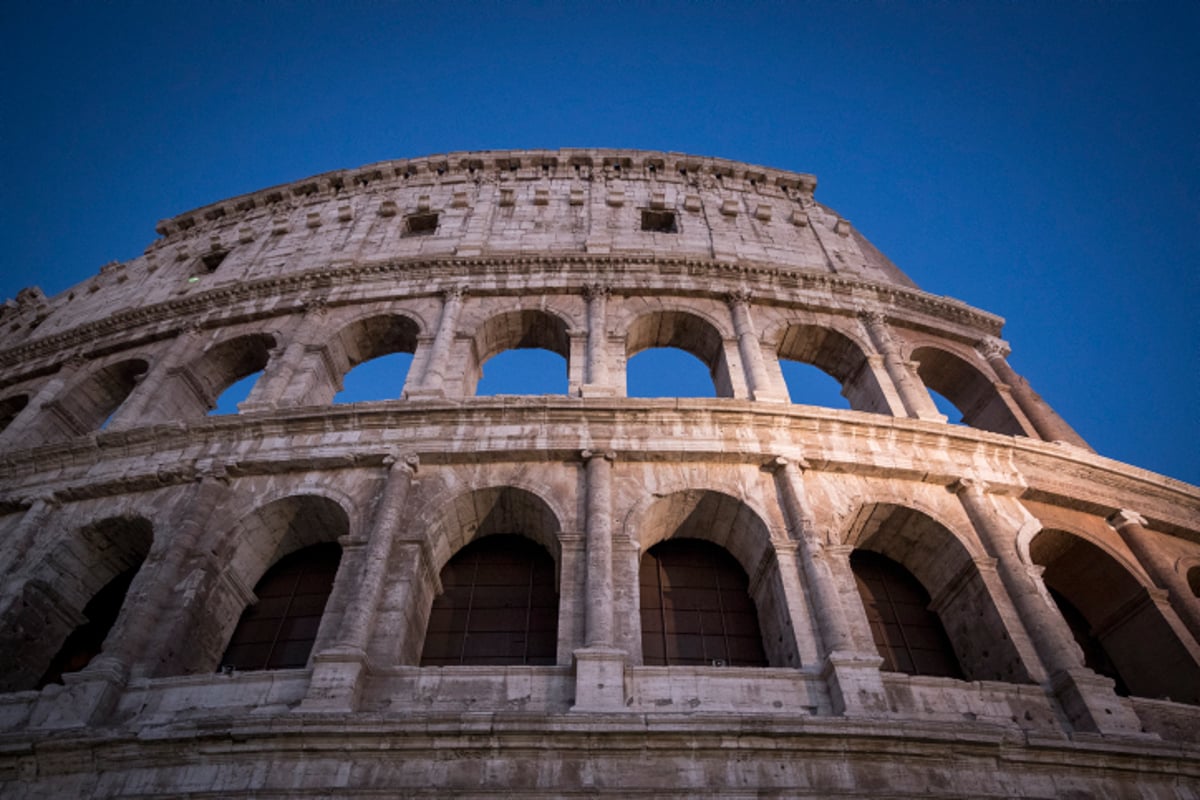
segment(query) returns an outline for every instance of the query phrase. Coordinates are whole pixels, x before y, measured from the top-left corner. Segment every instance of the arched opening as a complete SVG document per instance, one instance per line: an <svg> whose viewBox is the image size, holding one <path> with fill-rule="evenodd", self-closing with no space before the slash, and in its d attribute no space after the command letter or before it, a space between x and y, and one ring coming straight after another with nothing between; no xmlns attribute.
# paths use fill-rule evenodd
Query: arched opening
<svg viewBox="0 0 1200 800"><path fill-rule="evenodd" d="M62 675L84 669L102 650L104 641L116 621L129 588L141 564L118 574L94 596L83 609L84 620L72 631L34 688L40 689L49 684L62 684Z"/></svg>
<svg viewBox="0 0 1200 800"><path fill-rule="evenodd" d="M346 371L343 375L343 388L332 400L336 403L394 399L402 395L405 381L416 349L419 327L412 319L399 315L380 315L355 322L339 331L336 339L346 363Z"/></svg>
<svg viewBox="0 0 1200 800"><path fill-rule="evenodd" d="M211 416L217 416L237 414L241 403L247 400L254 387L263 374L263 370L258 370L236 381L225 388L217 398L213 408L207 413Z"/></svg>
<svg viewBox="0 0 1200 800"><path fill-rule="evenodd" d="M513 665L551 665L556 662L559 603L556 587L554 561L541 546L517 534L498 534L475 540L457 553L441 571L442 593L433 600L421 658L421 666Z"/></svg>
<svg viewBox="0 0 1200 800"><path fill-rule="evenodd" d="M10 425L16 417L27 405L29 399L27 395L22 394L5 398L0 401L0 431L2 431Z"/></svg>
<svg viewBox="0 0 1200 800"><path fill-rule="evenodd" d="M337 404L394 399L401 396L413 359L412 353L392 353L366 361L351 369L343 378L343 389L335 395L333 402Z"/></svg>
<svg viewBox="0 0 1200 800"><path fill-rule="evenodd" d="M1100 547L1077 535L1047 528L1033 538L1029 550L1032 561L1044 568L1042 578L1083 650L1088 667L1101 674L1108 674L1132 695L1200 704L1200 670L1149 592L1126 568Z"/></svg>
<svg viewBox="0 0 1200 800"><path fill-rule="evenodd" d="M1200 598L1200 566L1193 566L1187 572L1187 580L1190 590L1196 597Z"/></svg>
<svg viewBox="0 0 1200 800"><path fill-rule="evenodd" d="M542 310L529 309L499 314L488 319L478 330L473 339L474 368L467 376L466 394L502 393L523 394L567 394L570 347L567 325L561 318ZM548 351L533 358L513 356L494 364L496 357L514 350Z"/></svg>
<svg viewBox="0 0 1200 800"><path fill-rule="evenodd" d="M690 353L676 348L648 348L629 359L626 368L627 396L647 398L668 397L716 397L717 393L707 366L698 358Z"/></svg>
<svg viewBox="0 0 1200 800"><path fill-rule="evenodd" d="M30 441L51 441L81 435L101 429L133 390L148 368L147 362L141 359L129 359L97 369L68 387L43 410L29 435Z"/></svg>
<svg viewBox="0 0 1200 800"><path fill-rule="evenodd" d="M643 648L643 663L685 663L681 659L695 656L700 646L708 647L715 654L704 663L722 660L716 641L709 634L725 623L732 648L724 662L760 666L800 666L800 656L779 565L773 556L770 533L762 519L743 501L717 491L686 490L656 498L635 523L644 557L631 567L638 572L627 577L638 585L641 629L629 646ZM714 614L712 603L731 602L738 591L745 596L729 607L737 612L724 621ZM672 594L673 580L685 581L686 590ZM714 580L720 579L722 588L714 593Z"/></svg>
<svg viewBox="0 0 1200 800"><path fill-rule="evenodd" d="M951 353L931 347L921 347L913 351L910 358L918 363L918 374L927 388L944 396L960 412L963 423L971 427L1008 435L1027 435L991 381L973 365Z"/></svg>
<svg viewBox="0 0 1200 800"><path fill-rule="evenodd" d="M644 554L640 562L639 581L643 663L647 665L686 665L763 667L767 665L755 604L749 593L749 579L737 561L724 549L705 541L684 538L661 541Z"/></svg>
<svg viewBox="0 0 1200 800"><path fill-rule="evenodd" d="M303 668L308 662L341 559L341 549L336 543L325 542L300 549L282 558L265 573L253 590L258 600L243 612L221 660L221 666L244 671L274 669Z"/></svg>
<svg viewBox="0 0 1200 800"><path fill-rule="evenodd" d="M141 516L110 517L88 525L66 537L37 565L0 622L0 691L18 691L60 682L63 674L84 668L103 648L104 641L116 623L129 588L149 552L152 540L152 525Z"/></svg>
<svg viewBox="0 0 1200 800"><path fill-rule="evenodd" d="M481 375L476 388L476 396L491 396L504 394L517 395L564 395L568 393L567 360L557 353L542 348L526 348L505 351L497 354L488 360L481 368Z"/></svg>
<svg viewBox="0 0 1200 800"><path fill-rule="evenodd" d="M570 630L559 629L558 575L561 568L560 524L557 515L543 499L529 491L509 486L496 486L460 494L439 511L432 523L432 563L439 566L441 595L434 580L413 580L405 605L418 611L405 619L402 640L397 642L400 664L453 665L474 663L543 664L566 663L573 645ZM479 642L505 643L502 648L485 652L469 639L479 634ZM514 620L517 606L530 618L524 629Z"/></svg>
<svg viewBox="0 0 1200 800"><path fill-rule="evenodd" d="M338 539L351 533L348 514L338 502L319 495L299 494L276 499L245 515L221 540L220 550L226 574L212 584L208 594L193 601L186 646L171 650L162 658L161 674L207 673L227 662L239 669L267 669L295 667L302 651L304 660L336 630L337 620L330 622L324 608L341 555ZM272 631L272 641L284 642L287 646L258 660L267 649L264 631ZM257 587L249 597L241 587ZM242 644L250 655L240 654ZM290 580L296 589L288 589Z"/></svg>
<svg viewBox="0 0 1200 800"><path fill-rule="evenodd" d="M795 324L787 328L779 342L778 357L791 402L879 413L889 413L887 402L862 348L850 338L837 331L815 325Z"/></svg>
<svg viewBox="0 0 1200 800"><path fill-rule="evenodd" d="M921 584L903 566L884 556L867 551L857 550L851 556L851 565L877 650L884 661L883 670L910 674L962 678L962 671L941 621L929 607L930 597Z"/></svg>
<svg viewBox="0 0 1200 800"><path fill-rule="evenodd" d="M650 376L630 372L629 366L641 352L657 348L671 348L691 355L702 363L711 381L711 391L718 397L733 397L734 393L724 351L724 344L720 333L710 322L695 314L679 311L659 311L640 316L630 325L626 339L626 371L627 395L645 397L680 396L715 396L706 389L704 394L691 394L698 391L694 381L688 381L685 377L689 370L686 360L676 356L670 362L654 364L657 374Z"/></svg>
<svg viewBox="0 0 1200 800"><path fill-rule="evenodd" d="M147 421L193 419L215 410L217 414L236 413L238 403L243 402L250 394L267 365L276 342L271 334L257 333L240 336L217 343L185 367L175 370L170 380L165 383L160 397L146 408Z"/></svg>
<svg viewBox="0 0 1200 800"><path fill-rule="evenodd" d="M967 679L1028 683L1033 681L1008 632L1006 619L1000 614L990 586L964 543L942 524L920 510L888 503L865 505L854 519L847 542L856 548L851 560L862 603L860 623L887 660L891 649L899 649L903 631L892 630L888 636L877 635L879 626L896 625L897 619L916 621L921 653L914 661L911 653L891 661L903 671L910 666L915 670L933 669L941 630L950 644L944 662L957 662L957 669L938 667L939 672L918 672L963 677ZM895 592L901 603L890 603L887 592Z"/></svg>
<svg viewBox="0 0 1200 800"><path fill-rule="evenodd" d="M781 360L780 365L790 401L794 404L801 404L833 408L851 408L850 402L843 396L841 384L830 375L815 366L798 361Z"/></svg>

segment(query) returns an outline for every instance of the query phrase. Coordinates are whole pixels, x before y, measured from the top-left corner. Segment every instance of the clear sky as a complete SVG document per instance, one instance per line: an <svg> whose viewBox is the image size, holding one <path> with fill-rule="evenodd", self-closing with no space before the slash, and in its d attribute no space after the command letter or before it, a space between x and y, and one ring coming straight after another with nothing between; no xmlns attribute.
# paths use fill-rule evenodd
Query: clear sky
<svg viewBox="0 0 1200 800"><path fill-rule="evenodd" d="M8 3L0 13L0 298L34 282L52 295L94 274L104 262L136 257L153 238L155 221L239 193L374 161L469 149L591 146L660 149L723 157L818 175L817 199L841 212L926 291L958 298L1006 318L1012 365L1102 454L1200 485L1200 2L988 2L480 4L355 2Z"/></svg>

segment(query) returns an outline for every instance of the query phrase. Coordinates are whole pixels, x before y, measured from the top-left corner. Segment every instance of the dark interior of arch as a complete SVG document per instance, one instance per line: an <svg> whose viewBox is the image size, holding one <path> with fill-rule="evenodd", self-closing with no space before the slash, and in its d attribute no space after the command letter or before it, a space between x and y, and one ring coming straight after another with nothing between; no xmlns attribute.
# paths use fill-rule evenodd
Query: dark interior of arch
<svg viewBox="0 0 1200 800"><path fill-rule="evenodd" d="M139 516L119 516L102 519L85 526L61 543L61 557L54 555L21 588L19 599L4 610L0 623L0 691L23 690L60 682L62 674L84 668L98 652L116 621L129 586L149 552L153 534L150 522Z"/></svg>
<svg viewBox="0 0 1200 800"><path fill-rule="evenodd" d="M221 666L243 671L304 668L308 661L341 558L341 549L336 543L325 542L300 549L282 558L267 571L255 586L254 594L258 599L243 612L221 661Z"/></svg>
<svg viewBox="0 0 1200 800"><path fill-rule="evenodd" d="M677 538L660 542L648 550L640 560L639 581L643 658L645 665L744 666L767 667L757 609L749 593L749 578L736 560L721 547L700 539Z"/></svg>
<svg viewBox="0 0 1200 800"><path fill-rule="evenodd" d="M462 549L446 564L441 573L443 592L433 600L421 657L421 666L509 665L552 665L556 662L558 607L554 561L541 546L518 534L493 534L477 539Z"/></svg>
<svg viewBox="0 0 1200 800"><path fill-rule="evenodd" d="M95 595L83 610L84 621L72 631L39 680L35 688L40 689L49 684L61 684L63 674L83 670L100 652L105 639L116 622L128 590L141 564L118 574Z"/></svg>
<svg viewBox="0 0 1200 800"><path fill-rule="evenodd" d="M918 675L963 678L963 672L941 620L929 607L931 597L918 580L900 564L880 554L856 549L851 555L851 565L876 647L884 661L883 670Z"/></svg>
<svg viewBox="0 0 1200 800"><path fill-rule="evenodd" d="M1059 609L1086 653L1098 647L1131 695L1200 704L1200 673L1182 642L1145 587L1114 558L1082 537L1058 530L1044 530L1030 542L1030 555L1033 562L1044 567L1042 579L1054 598L1065 600L1068 607ZM1101 661L1095 661L1087 666L1100 671L1108 668Z"/></svg>
<svg viewBox="0 0 1200 800"><path fill-rule="evenodd" d="M1116 693L1123 696L1128 696L1130 692L1119 672L1106 651L1102 642L1094 634L1085 616L1064 596L1050 587L1049 592L1070 630L1074 639L1083 653L1085 666L1095 672L1113 680Z"/></svg>
<svg viewBox="0 0 1200 800"><path fill-rule="evenodd" d="M0 431L3 431L28 404L28 396L23 394L12 396L0 400Z"/></svg>
<svg viewBox="0 0 1200 800"><path fill-rule="evenodd" d="M991 381L975 367L964 360L948 352L934 348L925 347L916 349L912 354L912 359L918 363L918 374L926 386L944 396L961 412L964 424L983 430L1009 435L1026 435L1019 423L1005 404Z"/></svg>

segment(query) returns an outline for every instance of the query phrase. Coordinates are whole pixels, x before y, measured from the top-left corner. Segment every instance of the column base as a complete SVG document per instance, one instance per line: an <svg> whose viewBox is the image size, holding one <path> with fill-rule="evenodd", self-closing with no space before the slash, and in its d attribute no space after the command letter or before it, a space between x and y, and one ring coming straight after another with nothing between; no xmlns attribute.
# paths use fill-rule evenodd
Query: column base
<svg viewBox="0 0 1200 800"><path fill-rule="evenodd" d="M571 711L598 712L617 712L626 710L625 671L626 653L622 650L606 648L585 648L574 651L576 675L575 701Z"/></svg>
<svg viewBox="0 0 1200 800"><path fill-rule="evenodd" d="M86 671L64 674L62 686L48 686L43 689L31 713L29 727L36 729L62 729L92 726L109 716L115 709L125 688L126 670L119 664L89 665Z"/></svg>
<svg viewBox="0 0 1200 800"><path fill-rule="evenodd" d="M1083 668L1060 671L1049 679L1050 689L1062 708L1074 730L1089 733L1126 736L1143 735L1141 722L1133 711L1114 691L1114 681Z"/></svg>
<svg viewBox="0 0 1200 800"><path fill-rule="evenodd" d="M297 709L301 712L352 712L357 710L361 696L364 678L370 672L364 651L353 649L323 651L313 657L313 670L306 696Z"/></svg>
<svg viewBox="0 0 1200 800"><path fill-rule="evenodd" d="M611 398L619 396L618 388L611 386L588 384L584 384L579 387L579 396L584 398L595 397Z"/></svg>
<svg viewBox="0 0 1200 800"><path fill-rule="evenodd" d="M840 651L828 654L821 674L827 684L833 709L836 714L852 717L876 717L889 713L889 707L879 668L884 660L876 655Z"/></svg>
<svg viewBox="0 0 1200 800"><path fill-rule="evenodd" d="M404 392L404 399L417 401L424 400L444 400L446 397L445 391L441 388L415 388Z"/></svg>

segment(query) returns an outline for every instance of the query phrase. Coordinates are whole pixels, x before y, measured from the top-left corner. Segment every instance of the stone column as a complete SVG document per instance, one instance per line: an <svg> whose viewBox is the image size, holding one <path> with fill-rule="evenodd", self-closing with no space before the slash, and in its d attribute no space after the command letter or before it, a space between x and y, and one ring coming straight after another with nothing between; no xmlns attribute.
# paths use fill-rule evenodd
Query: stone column
<svg viewBox="0 0 1200 800"><path fill-rule="evenodd" d="M728 293L727 302L730 308L740 355L745 368L748 392L750 399L777 402L784 401L777 392L772 390L771 382L763 358L761 346L754 326L749 303L752 294L747 290L743 289Z"/></svg>
<svg viewBox="0 0 1200 800"><path fill-rule="evenodd" d="M1047 441L1061 441L1092 451L1085 441L1064 421L1032 390L1027 381L1016 373L1007 362L1006 356L1009 351L1006 345L997 339L989 338L977 343L976 348L984 357L1002 382L1007 385L1010 395L1040 436Z"/></svg>
<svg viewBox="0 0 1200 800"><path fill-rule="evenodd" d="M972 478L963 478L953 487L987 554L995 560L1001 582L1035 648L1053 691L1075 729L1104 733L1140 732L1141 726L1136 716L1114 695L1112 681L1096 674L1084 667L1081 653L1073 638L1065 621L1035 576L1035 571L1022 561L1016 547L1016 531L1007 529L996 513L985 482Z"/></svg>
<svg viewBox="0 0 1200 800"><path fill-rule="evenodd" d="M186 504L185 516L175 527L170 541L166 542L144 562L128 592L119 618L105 640L105 649L80 672L64 675L64 690L41 699L32 716L32 727L55 728L95 724L105 718L116 706L130 678L151 676L172 648L186 647L186 605L205 596L198 588L204 578L192 579L199 568L187 572L186 566L195 557L198 543L214 507L220 504L227 489L223 471L219 469L200 478Z"/></svg>
<svg viewBox="0 0 1200 800"><path fill-rule="evenodd" d="M0 447L22 442L25 437L36 425L42 414L49 411L48 407L60 396L66 386L88 363L88 359L78 356L73 356L65 361L54 374L30 399L26 405L0 434ZM28 445L40 444L32 441Z"/></svg>
<svg viewBox="0 0 1200 800"><path fill-rule="evenodd" d="M771 464L789 532L799 545L799 560L805 583L809 589L824 658L823 674L829 686L832 704L837 712L849 715L878 713L887 709L887 702L879 670L882 659L875 653L858 653L834 574L825 552L825 545L807 502L801 469L802 463L779 456Z"/></svg>
<svg viewBox="0 0 1200 800"><path fill-rule="evenodd" d="M610 452L583 450L582 455L586 465L586 545L585 648L575 651L576 665L576 701L572 709L582 711L615 711L625 709L624 674L624 652L613 647L613 600L612 465L615 455Z"/></svg>
<svg viewBox="0 0 1200 800"><path fill-rule="evenodd" d="M162 556L156 564L147 559L130 589L136 603L125 603L128 608L110 638L120 644L112 650L111 657L136 674L155 675L170 656L170 649L184 646L186 612L182 605L205 596L201 583L211 583L222 566L197 551L214 509L220 506L229 490L228 480L223 467L217 466L200 476L189 498L179 505L186 510L181 520L174 527L170 542L165 543ZM196 592L179 593L180 585L185 585ZM107 651L98 660L111 656ZM147 572L143 582L141 572Z"/></svg>
<svg viewBox="0 0 1200 800"><path fill-rule="evenodd" d="M585 450L582 454L586 464L587 503L586 536L587 569L586 578L585 645L589 648L611 648L613 644L613 590L611 501L613 453Z"/></svg>
<svg viewBox="0 0 1200 800"><path fill-rule="evenodd" d="M334 646L314 656L314 670L304 705L305 710L353 710L361 691L361 679L366 666L366 654L368 639L382 599L397 532L401 528L402 517L418 463L415 454L400 458L391 455L384 460L389 472L366 540L348 542L348 547L362 548L358 563L359 569L344 576L339 573L339 583L350 591ZM346 579L354 581L346 586Z"/></svg>
<svg viewBox="0 0 1200 800"><path fill-rule="evenodd" d="M199 353L203 331L199 324L194 324L179 333L166 349L162 356L151 365L134 390L117 411L107 426L107 430L122 430L158 421L160 417L153 412L153 406L161 398L164 386L172 376L174 370L186 363Z"/></svg>
<svg viewBox="0 0 1200 800"><path fill-rule="evenodd" d="M1200 601L1193 595L1186 579L1176 571L1170 559L1154 543L1152 534L1146 528L1146 520L1134 511L1122 510L1109 517L1108 522L1115 529L1157 586L1165 589L1172 608L1196 641L1200 644Z"/></svg>
<svg viewBox="0 0 1200 800"><path fill-rule="evenodd" d="M305 329L311 325L320 328L328 311L328 303L321 298L310 303L306 311L289 329L287 343L279 345L271 351L265 374L254 388L253 397L248 397L239 410L248 410L251 406L263 409L270 409L283 405L300 404L311 385L311 377L302 371L308 356L309 347ZM296 386L298 373L302 385Z"/></svg>
<svg viewBox="0 0 1200 800"><path fill-rule="evenodd" d="M916 375L911 364L903 360L892 336L885 315L878 311L864 311L859 314L873 342L883 357L885 371L890 378L909 416L913 418L945 421L945 417L938 412L932 400Z"/></svg>
<svg viewBox="0 0 1200 800"><path fill-rule="evenodd" d="M23 500L29 504L0 555L0 577L5 578L22 566L26 554L33 545L38 535L44 528L49 517L60 505L58 498L51 492ZM12 599L11 593L15 591L19 594L20 586L15 580L1 580L0 586L0 615L7 609Z"/></svg>
<svg viewBox="0 0 1200 800"><path fill-rule="evenodd" d="M607 344L607 301L610 294L609 287L599 284L588 284L583 287L583 294L587 301L587 315L588 325L585 382L581 391L582 396L611 396L616 393L610 383Z"/></svg>
<svg viewBox="0 0 1200 800"><path fill-rule="evenodd" d="M445 373L452 343L456 334L457 324L466 290L465 286L455 286L443 291L444 301L436 333L420 384L416 389L409 393L410 397L418 399L422 397L444 397Z"/></svg>

